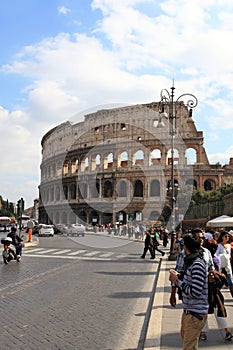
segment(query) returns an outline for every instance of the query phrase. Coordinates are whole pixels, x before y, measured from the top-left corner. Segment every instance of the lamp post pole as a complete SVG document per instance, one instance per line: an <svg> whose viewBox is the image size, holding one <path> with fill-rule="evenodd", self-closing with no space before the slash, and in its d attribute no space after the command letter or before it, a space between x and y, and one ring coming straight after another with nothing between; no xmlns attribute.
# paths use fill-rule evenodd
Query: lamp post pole
<svg viewBox="0 0 233 350"><path fill-rule="evenodd" d="M184 98L188 98L187 102L182 101L185 106L189 108L189 116L187 122L193 122L192 115L192 109L197 106L198 100L194 95L187 93L180 95L174 103L174 91L175 89L173 80L173 85L170 92L166 89L162 89L160 95L161 99L159 105L159 119L157 127L160 128L165 126L163 119L169 119L169 134L171 138L171 178L169 182L170 206L171 206L171 239L169 256L169 260L175 260L176 258L174 252L174 247L176 224L175 212L176 200L178 187L178 183L179 182L175 183L174 164L174 147L176 132L176 125L175 125L177 114L177 109L173 107L177 106L177 102ZM166 109L169 111L167 116Z"/></svg>

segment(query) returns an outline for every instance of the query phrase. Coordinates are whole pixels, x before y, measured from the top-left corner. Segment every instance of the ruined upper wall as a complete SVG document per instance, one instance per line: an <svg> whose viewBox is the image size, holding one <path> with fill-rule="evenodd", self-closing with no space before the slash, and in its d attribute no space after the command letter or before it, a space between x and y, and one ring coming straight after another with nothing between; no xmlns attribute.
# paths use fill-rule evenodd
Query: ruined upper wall
<svg viewBox="0 0 233 350"><path fill-rule="evenodd" d="M42 140L42 152L43 160L53 157L79 147L92 147L97 144L106 142L106 139L117 140L123 137L131 139L135 139L139 136L148 137L153 139L160 138L168 138L169 133L169 124L168 120L164 120L166 128L157 128L157 124L159 120L159 103L154 102L147 104L142 104L110 109L103 109L96 112L85 115L83 121L74 124L69 121L62 123L45 134ZM194 123L188 123L188 112L187 108L181 101L175 104L176 113L175 124L177 132L182 139L189 140L193 140L190 144L203 145L203 134L197 131ZM124 124L128 124L126 130L120 127ZM135 127L138 128L138 136L136 131Z"/></svg>

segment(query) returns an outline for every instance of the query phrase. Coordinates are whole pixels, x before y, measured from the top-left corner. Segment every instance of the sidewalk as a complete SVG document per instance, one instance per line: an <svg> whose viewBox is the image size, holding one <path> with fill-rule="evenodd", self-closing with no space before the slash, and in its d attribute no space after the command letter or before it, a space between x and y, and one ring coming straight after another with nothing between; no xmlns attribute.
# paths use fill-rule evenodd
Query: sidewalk
<svg viewBox="0 0 233 350"><path fill-rule="evenodd" d="M144 346L144 350L178 350L182 349L182 344L180 334L180 326L182 310L182 305L178 299L176 308L171 307L169 303L170 291L171 287L168 278L169 274L169 270L175 266L175 261L169 261L164 257L161 262L161 266L155 292L154 298L146 339ZM206 341L199 341L199 348L202 349L216 350L223 349L228 350L233 349L233 339L229 341L224 340L225 331L218 330L217 324L214 315L208 315L208 330L207 334L208 338ZM233 333L233 299L228 289L223 289L222 291L224 296L226 308L228 316L228 325Z"/></svg>

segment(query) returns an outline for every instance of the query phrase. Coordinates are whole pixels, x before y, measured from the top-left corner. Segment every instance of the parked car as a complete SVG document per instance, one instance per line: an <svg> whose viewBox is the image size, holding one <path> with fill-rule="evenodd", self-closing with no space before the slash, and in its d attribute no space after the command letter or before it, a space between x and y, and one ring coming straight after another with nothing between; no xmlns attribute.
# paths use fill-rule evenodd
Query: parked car
<svg viewBox="0 0 233 350"><path fill-rule="evenodd" d="M38 235L41 236L49 236L53 237L54 235L54 230L53 225L40 224L39 227L39 231Z"/></svg>
<svg viewBox="0 0 233 350"><path fill-rule="evenodd" d="M70 228L68 229L68 233L73 236L75 235L79 236L80 235L84 237L85 233L85 226L81 224L71 224Z"/></svg>

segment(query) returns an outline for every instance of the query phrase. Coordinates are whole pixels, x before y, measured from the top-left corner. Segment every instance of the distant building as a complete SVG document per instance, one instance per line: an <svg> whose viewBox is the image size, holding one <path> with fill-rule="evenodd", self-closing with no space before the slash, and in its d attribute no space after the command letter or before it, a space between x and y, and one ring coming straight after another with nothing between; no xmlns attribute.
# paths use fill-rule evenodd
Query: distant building
<svg viewBox="0 0 233 350"><path fill-rule="evenodd" d="M31 218L35 219L37 222L39 219L39 198L35 198L37 199L34 199L34 203L33 207L28 208L24 210L24 214L29 216Z"/></svg>
<svg viewBox="0 0 233 350"><path fill-rule="evenodd" d="M42 143L41 181L39 187L40 198L39 203L39 221L46 223L63 223L68 224L78 222L97 224L138 222L161 219L169 215L170 205L169 189L171 184L171 139L169 121L165 120L164 128L157 128L160 120L159 109L159 103L150 103L98 111L84 116L84 121L74 124L66 122L52 129L43 136ZM193 188L207 190L218 189L221 185L233 182L233 157L228 165L210 164L203 144L204 140L202 131L197 131L194 122L190 120L187 107L180 101L176 106L176 135L174 141L174 173L177 201L176 206L180 218L184 215L188 207Z"/></svg>

